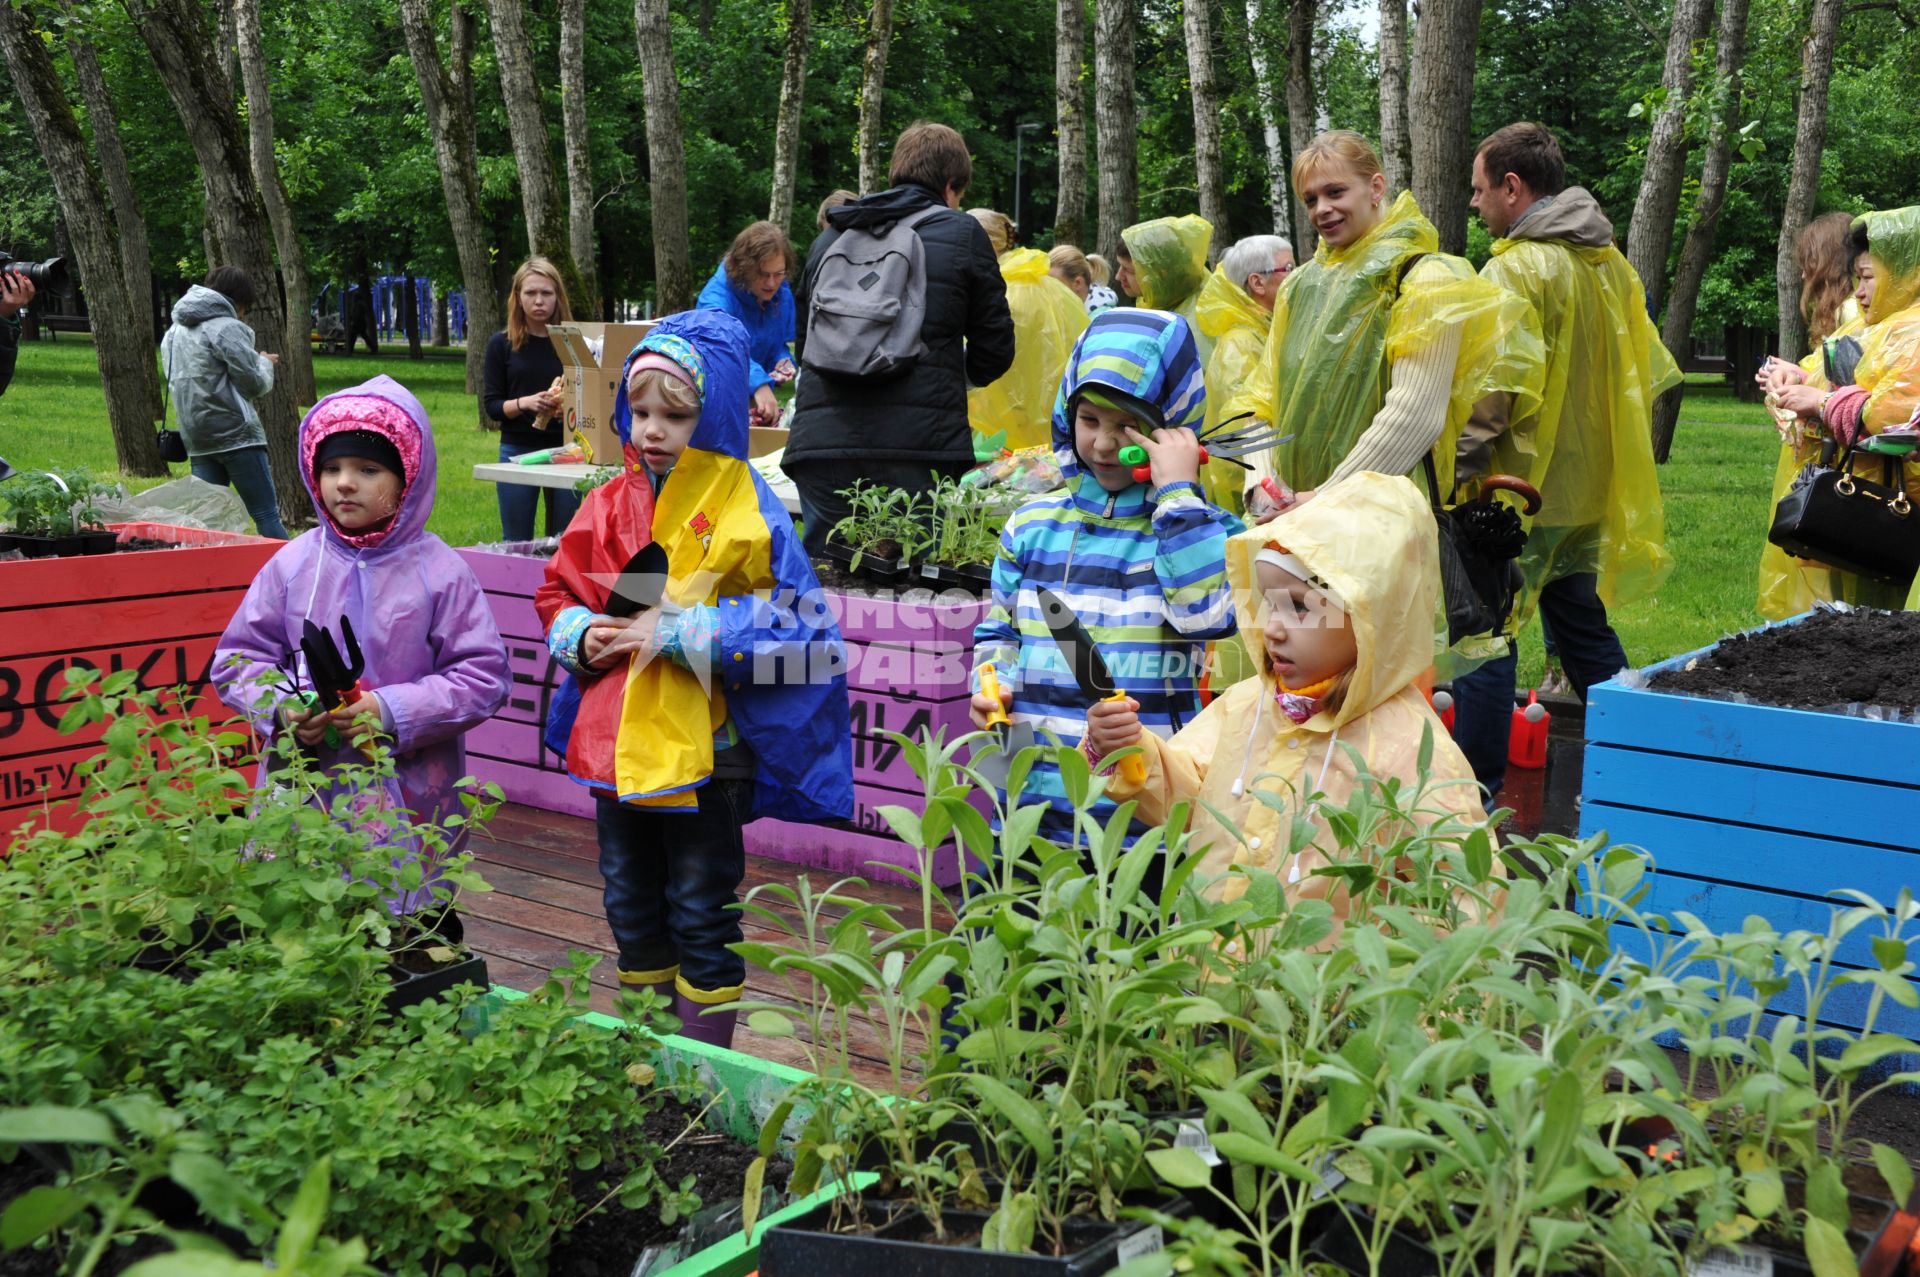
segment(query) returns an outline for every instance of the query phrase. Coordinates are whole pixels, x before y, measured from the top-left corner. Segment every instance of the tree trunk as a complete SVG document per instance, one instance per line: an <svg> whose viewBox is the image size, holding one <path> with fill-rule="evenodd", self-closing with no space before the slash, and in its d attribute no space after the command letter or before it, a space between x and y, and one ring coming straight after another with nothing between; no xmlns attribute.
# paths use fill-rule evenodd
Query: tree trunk
<svg viewBox="0 0 1920 1277"><path fill-rule="evenodd" d="M1384 169L1390 192L1410 189L1412 168L1408 108L1409 56L1407 22L1407 0L1379 0L1380 141Z"/></svg>
<svg viewBox="0 0 1920 1277"><path fill-rule="evenodd" d="M1701 283L1713 250L1718 220L1723 209L1732 154L1732 132L1741 102L1743 65L1746 51L1749 0L1723 0L1716 58L1716 106L1711 119L1699 186L1669 295L1662 337L1671 355L1685 366ZM1655 460L1664 464L1669 455L1684 392L1684 384L1663 394L1655 403L1652 428Z"/></svg>
<svg viewBox="0 0 1920 1277"><path fill-rule="evenodd" d="M1311 141L1315 133L1315 96L1313 82L1313 45L1317 0L1289 0L1287 45L1288 69L1285 89L1291 154L1297 156ZM1295 197L1291 204L1297 259L1303 260L1314 251L1318 239L1302 203Z"/></svg>
<svg viewBox="0 0 1920 1277"><path fill-rule="evenodd" d="M634 10L637 47L643 75L658 313L663 315L691 308L695 298L695 283L691 265L687 192L687 175L667 0L635 0Z"/></svg>
<svg viewBox="0 0 1920 1277"><path fill-rule="evenodd" d="M1087 230L1086 130L1083 83L1085 44L1083 0L1056 0L1056 55L1055 59L1056 135L1058 154L1056 220L1054 230L1055 243L1083 246Z"/></svg>
<svg viewBox="0 0 1920 1277"><path fill-rule="evenodd" d="M410 360L422 360L424 356L419 318L419 303L417 278L410 267L404 277L401 300L404 310L402 321L403 330L408 340L408 356Z"/></svg>
<svg viewBox="0 0 1920 1277"><path fill-rule="evenodd" d="M864 195L887 187L887 167L880 152L885 69L890 47L893 10L893 0L872 0L864 54L858 118L858 165L860 192Z"/></svg>
<svg viewBox="0 0 1920 1277"><path fill-rule="evenodd" d="M491 334L503 327L499 294L493 279L485 215L480 200L475 157L475 129L471 74L474 20L459 0L453 4L449 62L442 63L428 0L400 0L401 22L419 83L461 270L468 317L466 336L466 390L477 397L483 389L485 349ZM482 410L481 426L488 424Z"/></svg>
<svg viewBox="0 0 1920 1277"><path fill-rule="evenodd" d="M1421 129L1413 131L1410 145L1411 187L1424 212L1436 227L1441 251L1457 254L1465 253L1472 159L1471 100L1482 6L1481 0L1427 0L1421 5L1409 95L1408 118L1422 121Z"/></svg>
<svg viewBox="0 0 1920 1277"><path fill-rule="evenodd" d="M90 165L85 142L51 58L46 35L33 27L26 11L0 3L0 47L12 84L13 94L26 115L54 185L82 285L89 297L95 343L118 466L132 476L160 476L168 472L159 454L153 411L159 400L156 359L141 311L128 299L126 277L113 221L101 183Z"/></svg>
<svg viewBox="0 0 1920 1277"><path fill-rule="evenodd" d="M260 20L259 0L233 0L240 67L247 100L252 168L272 225L284 288L289 338L277 376L286 377L296 405L310 406L317 401L309 327L312 289L306 260L287 192L278 170L274 146L274 122Z"/></svg>
<svg viewBox="0 0 1920 1277"><path fill-rule="evenodd" d="M1807 327L1799 305L1801 279L1794 252L1796 240L1813 214L1826 135L1826 120L1834 51L1846 6L1843 0L1815 0L1811 24L1803 46L1799 104L1791 173L1778 242L1776 268L1779 336L1777 349L1782 358L1797 359L1805 352Z"/></svg>
<svg viewBox="0 0 1920 1277"><path fill-rule="evenodd" d="M1213 235L1207 260L1216 261L1219 252L1231 242L1226 201L1220 126L1220 106L1213 61L1213 41L1209 7L1212 0L1184 0L1183 11L1195 136L1195 161L1200 215L1212 225Z"/></svg>
<svg viewBox="0 0 1920 1277"><path fill-rule="evenodd" d="M811 0L786 0L787 27L776 129L773 178L768 219L790 236L793 222L799 146L811 34Z"/></svg>
<svg viewBox="0 0 1920 1277"><path fill-rule="evenodd" d="M1116 256L1122 232L1136 221L1138 192L1134 38L1135 0L1095 0L1096 149L1100 159L1098 167L1098 249L1112 261Z"/></svg>
<svg viewBox="0 0 1920 1277"><path fill-rule="evenodd" d="M1245 15L1257 107L1261 122L1268 170L1268 195L1273 233L1288 236L1292 235L1289 169L1286 145L1280 127L1278 99L1275 92L1271 62L1266 48L1263 0L1245 0Z"/></svg>
<svg viewBox="0 0 1920 1277"><path fill-rule="evenodd" d="M224 93L207 36L204 13L196 0L125 0L190 140L212 196L207 209L226 263L240 268L255 283L259 297L247 316L262 350L285 353L290 349L290 336L280 290L274 286L272 235L232 96ZM310 508L296 453L298 414L289 380L277 376L272 390L258 401L282 517L291 525Z"/></svg>
<svg viewBox="0 0 1920 1277"><path fill-rule="evenodd" d="M435 286L434 291L432 328L430 340L432 345L443 348L450 345L450 308L446 288Z"/></svg>
<svg viewBox="0 0 1920 1277"><path fill-rule="evenodd" d="M551 149L524 19L524 0L487 0L493 28L493 42L517 167L530 253L549 258L561 273L570 301L584 297L585 286L573 257L565 208L561 201L552 163Z"/></svg>
<svg viewBox="0 0 1920 1277"><path fill-rule="evenodd" d="M91 126L96 157L112 201L112 218L117 231L125 285L134 326L150 349L158 342L152 298L153 289L148 232L133 184L116 117L96 51L74 25L67 29L66 41L74 63ZM157 376L148 382L152 395L148 408L150 416L157 421L164 410Z"/></svg>
<svg viewBox="0 0 1920 1277"><path fill-rule="evenodd" d="M581 294L572 301L576 315L591 315L597 312L599 287L596 269L593 182L585 84L585 0L561 0L559 11L559 59L568 188L569 242L573 263L579 277Z"/></svg>
<svg viewBox="0 0 1920 1277"><path fill-rule="evenodd" d="M1685 133L1686 108L1695 84L1693 57L1694 45L1705 37L1713 16L1713 0L1675 0L1662 80L1666 98L1657 115L1647 147L1643 175L1627 235L1626 256L1643 283L1651 312L1658 316L1665 293L1667 266L1689 150Z"/></svg>

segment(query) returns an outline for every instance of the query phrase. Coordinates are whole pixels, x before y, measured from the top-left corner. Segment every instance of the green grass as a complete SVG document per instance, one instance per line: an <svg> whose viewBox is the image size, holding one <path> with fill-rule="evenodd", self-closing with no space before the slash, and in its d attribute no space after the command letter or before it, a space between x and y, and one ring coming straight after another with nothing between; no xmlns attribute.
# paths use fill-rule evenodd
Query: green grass
<svg viewBox="0 0 1920 1277"><path fill-rule="evenodd" d="M1641 665L1699 647L1761 621L1754 607L1757 563L1770 513L1770 483L1778 445L1762 408L1738 403L1718 378L1691 378L1671 459L1660 471L1669 538L1678 566L1658 596L1627 607L1613 618L1633 663ZM456 547L499 538L494 486L471 479L471 465L497 457L497 436L475 428L476 401L464 391L464 367L457 351L437 350L418 363L397 355L316 356L316 379L324 394L386 371L420 397L434 425L441 477L430 528ZM14 385L0 404L0 453L21 468L89 468L104 475L114 470L114 456L91 344L82 337L65 337L24 347ZM1521 676L1526 685L1538 680L1544 659L1536 625L1522 642ZM159 480L129 480L132 489L150 486Z"/></svg>

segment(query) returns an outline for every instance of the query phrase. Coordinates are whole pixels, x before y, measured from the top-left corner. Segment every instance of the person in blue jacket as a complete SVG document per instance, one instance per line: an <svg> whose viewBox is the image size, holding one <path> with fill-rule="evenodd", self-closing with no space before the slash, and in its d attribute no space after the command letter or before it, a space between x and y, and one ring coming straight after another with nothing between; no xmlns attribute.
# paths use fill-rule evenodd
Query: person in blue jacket
<svg viewBox="0 0 1920 1277"><path fill-rule="evenodd" d="M741 231L698 297L697 309L717 310L731 315L746 328L749 339L750 424L765 427L776 423L781 412L772 387L788 383L797 375L791 347L795 337L795 301L787 280L796 262L793 250L785 233L772 222L757 221Z"/></svg>

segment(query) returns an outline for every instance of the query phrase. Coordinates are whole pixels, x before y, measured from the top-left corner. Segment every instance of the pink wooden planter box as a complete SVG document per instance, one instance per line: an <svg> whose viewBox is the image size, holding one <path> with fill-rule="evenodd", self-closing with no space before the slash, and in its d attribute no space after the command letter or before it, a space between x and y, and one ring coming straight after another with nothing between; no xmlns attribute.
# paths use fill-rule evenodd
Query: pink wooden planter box
<svg viewBox="0 0 1920 1277"><path fill-rule="evenodd" d="M847 827L760 820L744 830L749 853L841 874L903 880L897 869L917 866L911 849L894 837L878 808L899 804L921 812L921 785L899 746L884 734L944 730L949 739L970 730L968 708L973 628L986 613L986 602L968 595L914 590L893 598L830 593L825 596L847 638L855 812ZM468 768L478 778L499 782L509 801L591 819L594 802L589 791L566 775L562 759L545 749L540 737L547 710L565 674L548 656L531 600L546 571L543 558L470 548L457 551L478 577L508 647L514 685L506 708L467 735ZM937 881L950 886L961 879L957 854L949 847L935 866Z"/></svg>

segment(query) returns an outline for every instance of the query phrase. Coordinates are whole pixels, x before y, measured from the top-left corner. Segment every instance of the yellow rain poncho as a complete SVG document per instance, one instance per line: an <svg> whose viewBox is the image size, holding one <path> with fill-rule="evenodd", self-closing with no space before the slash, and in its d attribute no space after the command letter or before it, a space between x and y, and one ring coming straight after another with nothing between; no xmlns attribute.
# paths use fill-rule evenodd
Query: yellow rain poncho
<svg viewBox="0 0 1920 1277"><path fill-rule="evenodd" d="M1196 343L1203 368L1210 359L1213 342L1196 327L1196 302L1209 274L1207 259L1214 227L1201 216L1191 214L1152 220L1129 227L1122 234L1140 291L1136 304L1142 308L1172 311L1195 326Z"/></svg>
<svg viewBox="0 0 1920 1277"><path fill-rule="evenodd" d="M1530 228L1534 233L1495 241L1484 276L1528 300L1536 313L1547 351L1546 384L1531 430L1537 459L1533 481L1544 497L1521 560L1528 590L1517 615L1524 619L1545 583L1573 574L1598 573L1600 598L1610 607L1649 595L1672 569L1650 439L1652 401L1680 380L1680 373L1647 314L1642 283L1611 240L1611 228L1588 193L1571 187ZM1549 233L1556 224L1565 226L1566 234Z"/></svg>
<svg viewBox="0 0 1920 1277"><path fill-rule="evenodd" d="M1138 819L1159 824L1177 800L1191 800L1194 840L1205 849L1197 877L1222 899L1239 895L1245 879L1227 872L1237 862L1278 874L1292 899L1328 898L1340 919L1349 911L1342 879L1313 875L1338 846L1318 805L1306 811L1316 833L1310 846L1285 862L1291 825L1316 790L1335 809L1346 803L1359 782L1351 747L1374 778L1416 783L1423 734L1431 733L1432 757L1420 824L1468 831L1485 820L1473 772L1414 682L1433 659L1429 626L1439 595L1437 532L1426 496L1407 479L1363 472L1265 526L1237 535L1228 542L1227 564L1241 616L1241 633L1260 675L1231 687L1170 741L1142 733L1147 773L1138 787L1114 774L1109 793L1119 799L1138 798ZM1296 724L1278 710L1262 635L1265 611L1255 587L1253 557L1268 542L1279 542L1305 563L1342 602L1355 636L1358 657L1342 704ZM1283 812L1256 796L1257 788L1288 797ZM1224 815L1245 840L1219 822ZM1408 831L1382 831L1391 839Z"/></svg>
<svg viewBox="0 0 1920 1277"><path fill-rule="evenodd" d="M1457 327L1461 333L1444 428L1433 452L1444 496L1452 486L1454 446L1477 400L1497 391L1516 397L1515 421L1538 400L1543 359L1535 327L1524 301L1479 277L1464 259L1439 253L1437 235L1410 193L1402 192L1373 229L1352 245L1336 251L1322 242L1313 259L1291 273L1277 301L1267 348L1254 377L1227 413L1248 409L1294 438L1262 456L1262 469L1297 489L1317 488L1334 471L1387 400L1393 362L1420 354ZM1525 456L1502 454L1500 468L1527 478ZM1524 446L1524 431L1503 442L1507 454ZM1403 273L1403 267L1416 255L1423 259Z"/></svg>
<svg viewBox="0 0 1920 1277"><path fill-rule="evenodd" d="M1208 393L1207 429L1231 417L1228 406L1239 397L1240 390L1254 375L1263 356L1273 315L1217 266L1198 294L1195 305L1195 330L1215 344L1204 370ZM1242 513L1245 471L1224 462L1210 462L1200 471L1208 500L1236 514Z"/></svg>
<svg viewBox="0 0 1920 1277"><path fill-rule="evenodd" d="M1090 321L1083 303L1070 289L1049 274L1048 255L1036 250L1014 248L1000 255L999 264L1015 329L1016 355L1009 371L987 386L968 390L968 415L978 443L1004 431L1004 446L1010 450L1050 445L1052 411L1060 380L1073 346Z"/></svg>

